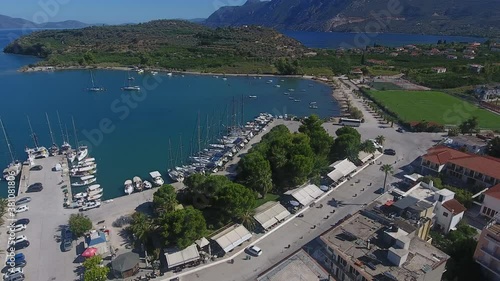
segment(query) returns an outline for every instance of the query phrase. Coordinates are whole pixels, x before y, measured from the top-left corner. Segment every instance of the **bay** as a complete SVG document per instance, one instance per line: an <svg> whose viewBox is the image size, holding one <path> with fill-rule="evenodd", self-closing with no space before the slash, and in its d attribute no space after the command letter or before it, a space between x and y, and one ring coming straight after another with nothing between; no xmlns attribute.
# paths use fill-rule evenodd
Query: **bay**
<svg viewBox="0 0 500 281"><path fill-rule="evenodd" d="M5 125L17 157L21 160L26 160L24 146L33 146L26 116L30 117L33 128L41 144L47 147L51 144L45 113L48 113L57 144L63 141L55 112L59 112L64 127L68 127L70 142L74 147L76 141L72 130L71 117L75 119L78 140L90 146L91 156L96 158L98 166L97 180L104 188L104 199L116 198L123 195L123 182L137 175L147 180L149 172L157 170L165 174L167 168L186 159L191 151L196 152L198 148L197 133L199 128L202 139L202 148L210 142L214 142L218 133L234 122L240 124L250 120L261 112L268 112L275 115L291 114L298 116L307 116L314 113L322 117L339 115L339 107L331 95L331 89L323 84L299 78L258 77L227 77L227 80L210 76L174 74L173 78L161 73L155 76L131 74L137 79L133 82L143 88L142 93L127 93L120 90L129 75L123 71L101 70L93 72L97 83L108 89L104 93L91 93L83 90L90 86L90 73L86 71L67 71L28 73L20 73L16 71L20 66L35 62L34 58L2 54L0 56L0 82L2 86L0 114ZM10 160L3 136L0 141L0 167L4 167ZM308 107L314 100L320 107L315 110ZM6 187L2 181L1 193L5 197ZM296 90L289 95L283 94L292 88ZM301 102L291 101L290 95ZM249 95L258 97L250 100ZM182 158L180 152L182 146Z"/></svg>

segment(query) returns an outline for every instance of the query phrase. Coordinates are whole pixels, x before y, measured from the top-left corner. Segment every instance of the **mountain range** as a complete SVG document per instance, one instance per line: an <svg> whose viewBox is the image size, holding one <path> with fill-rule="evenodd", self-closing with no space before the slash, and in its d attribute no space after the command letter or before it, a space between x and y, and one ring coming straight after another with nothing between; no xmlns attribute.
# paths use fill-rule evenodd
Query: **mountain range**
<svg viewBox="0 0 500 281"><path fill-rule="evenodd" d="M211 15L204 23L210 26L226 26L259 25L286 30L361 32L381 32L404 33L466 35L489 36L500 36L500 0L371 0L273 0L269 1L249 0L243 5L222 7Z"/></svg>
<svg viewBox="0 0 500 281"><path fill-rule="evenodd" d="M15 18L3 15L0 15L0 29L10 29L33 28L57 28L66 29L81 28L86 27L91 25L84 23L78 21L70 20L58 22L50 22L38 24L31 21L20 18Z"/></svg>

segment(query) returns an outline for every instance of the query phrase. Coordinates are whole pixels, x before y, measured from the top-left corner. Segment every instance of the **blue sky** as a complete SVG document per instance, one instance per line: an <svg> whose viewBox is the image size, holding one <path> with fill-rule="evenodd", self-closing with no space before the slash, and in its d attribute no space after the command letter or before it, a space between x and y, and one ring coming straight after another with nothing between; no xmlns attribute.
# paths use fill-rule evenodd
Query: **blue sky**
<svg viewBox="0 0 500 281"><path fill-rule="evenodd" d="M247 0L0 0L0 13L7 16L24 18L33 21L37 21L37 17L44 18L43 14L48 15L49 21L76 20L88 23L121 23L142 22L154 19L161 19L182 18L186 19L199 18L206 18L213 12L222 6L235 5L241 5ZM54 8L54 3L58 6ZM45 8L43 3L46 3Z"/></svg>

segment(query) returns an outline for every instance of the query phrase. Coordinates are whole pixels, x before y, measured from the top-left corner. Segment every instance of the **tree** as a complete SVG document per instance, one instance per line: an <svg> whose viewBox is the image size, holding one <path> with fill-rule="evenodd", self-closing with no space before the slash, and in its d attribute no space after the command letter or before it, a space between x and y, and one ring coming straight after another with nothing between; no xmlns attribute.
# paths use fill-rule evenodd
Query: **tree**
<svg viewBox="0 0 500 281"><path fill-rule="evenodd" d="M91 64L95 62L95 58L93 54L90 52L86 52L83 57L83 59L87 64Z"/></svg>
<svg viewBox="0 0 500 281"><path fill-rule="evenodd" d="M352 161L356 161L358 157L360 146L360 140L357 135L349 134L344 134L336 138L332 146L330 160L335 161L342 160L346 158L350 159Z"/></svg>
<svg viewBox="0 0 500 281"><path fill-rule="evenodd" d="M378 144L383 145L386 139L385 136L381 135L380 135L376 137L375 140Z"/></svg>
<svg viewBox="0 0 500 281"><path fill-rule="evenodd" d="M361 136L359 132L355 129L351 127L346 126L341 128L340 128L337 130L336 130L335 134L339 137L343 135L351 135L356 136L357 139L361 140Z"/></svg>
<svg viewBox="0 0 500 281"><path fill-rule="evenodd" d="M146 243L153 229L153 225L152 220L148 216L143 213L137 212L135 212L132 216L132 220L131 224L129 228L136 238L143 243Z"/></svg>
<svg viewBox="0 0 500 281"><path fill-rule="evenodd" d="M91 220L87 217L81 214L71 214L69 220L69 227L75 237L80 237L90 230L92 229L92 224Z"/></svg>
<svg viewBox="0 0 500 281"><path fill-rule="evenodd" d="M454 128L450 128L448 131L448 136L452 137L454 136L458 136L460 133L460 129L456 127L452 127Z"/></svg>
<svg viewBox="0 0 500 281"><path fill-rule="evenodd" d="M259 193L260 195L264 196L271 190L273 186L272 179L272 173L270 164L268 160L264 158L262 154L258 152L251 152L244 156L240 161L238 167L239 171L238 178L242 179L242 183L248 187Z"/></svg>
<svg viewBox="0 0 500 281"><path fill-rule="evenodd" d="M239 217L246 212L255 208L256 202L256 197L254 192L248 188L242 185L234 183L232 183L222 187L219 191L217 195L217 208L221 209L227 218L235 218Z"/></svg>
<svg viewBox="0 0 500 281"><path fill-rule="evenodd" d="M478 118L479 117L474 116L462 122L459 126L459 128L462 134L471 134L476 131L477 131L479 125Z"/></svg>
<svg viewBox="0 0 500 281"><path fill-rule="evenodd" d="M167 213L163 213L159 219L162 231L161 234L166 241L168 246L169 244L173 244L180 249L183 249L189 246L197 240L205 235L206 231L206 222L202 212L190 206L186 207L186 208Z"/></svg>
<svg viewBox="0 0 500 281"><path fill-rule="evenodd" d="M178 205L178 202L176 197L177 195L175 189L172 185L168 184L161 186L154 194L153 198L153 202L155 209L158 213L174 211L176 206Z"/></svg>
<svg viewBox="0 0 500 281"><path fill-rule="evenodd" d="M490 140L488 144L487 151L488 155L495 157L500 158L500 137L496 137L491 140Z"/></svg>
<svg viewBox="0 0 500 281"><path fill-rule="evenodd" d="M84 277L84 281L105 281L107 280L107 276L109 272L109 268L101 265L103 259L99 256L95 256L85 260L83 263L83 266L85 270Z"/></svg>
<svg viewBox="0 0 500 281"><path fill-rule="evenodd" d="M322 157L327 157L330 151L331 146L334 140L322 126L323 122L317 115L312 115L302 121L302 124L299 128L299 132L306 134L310 139L310 145L316 155Z"/></svg>
<svg viewBox="0 0 500 281"><path fill-rule="evenodd" d="M238 218L237 218L239 222L240 223L246 227L244 228L246 228L251 231L255 229L256 225L256 222L254 218L255 212L254 210L248 210L241 214L240 214Z"/></svg>
<svg viewBox="0 0 500 281"><path fill-rule="evenodd" d="M393 166L389 164L385 164L380 167L380 171L384 172L385 176L384 178L384 182L383 187L385 193L386 190L386 186L387 178L388 174L392 174L394 171Z"/></svg>
<svg viewBox="0 0 500 281"><path fill-rule="evenodd" d="M364 152L372 154L376 152L376 148L373 142L368 140L366 140L360 144L360 150Z"/></svg>

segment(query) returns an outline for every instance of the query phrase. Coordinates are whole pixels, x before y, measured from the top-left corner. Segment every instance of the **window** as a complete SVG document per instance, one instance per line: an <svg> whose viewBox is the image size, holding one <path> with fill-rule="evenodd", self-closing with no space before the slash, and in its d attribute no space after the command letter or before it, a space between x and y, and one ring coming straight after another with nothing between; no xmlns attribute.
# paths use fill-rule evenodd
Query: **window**
<svg viewBox="0 0 500 281"><path fill-rule="evenodd" d="M439 195L439 199L438 200L439 202L443 202L444 196L443 195Z"/></svg>
<svg viewBox="0 0 500 281"><path fill-rule="evenodd" d="M447 212L443 212L443 216L448 217L448 213Z"/></svg>

